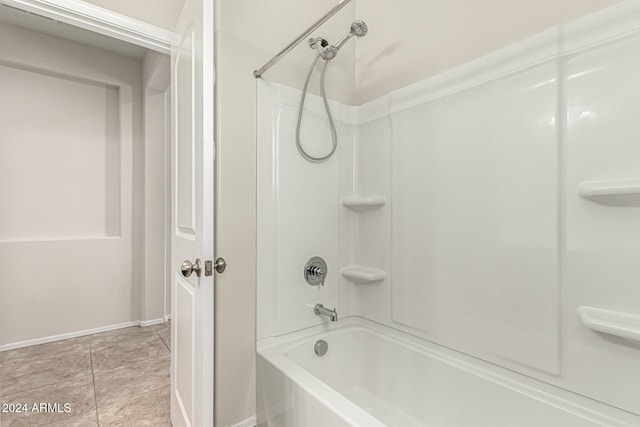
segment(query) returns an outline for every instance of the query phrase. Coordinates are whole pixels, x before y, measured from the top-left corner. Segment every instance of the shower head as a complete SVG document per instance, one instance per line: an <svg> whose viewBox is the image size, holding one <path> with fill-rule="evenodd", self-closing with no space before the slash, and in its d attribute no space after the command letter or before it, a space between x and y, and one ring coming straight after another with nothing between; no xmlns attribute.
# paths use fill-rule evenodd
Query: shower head
<svg viewBox="0 0 640 427"><path fill-rule="evenodd" d="M320 55L323 59L327 61L331 60L337 56L338 50L335 46L330 45L325 47L324 47L320 53Z"/></svg>
<svg viewBox="0 0 640 427"><path fill-rule="evenodd" d="M368 33L368 28L365 22L361 20L357 20L352 23L350 31L350 34L355 36L359 38L364 36Z"/></svg>
<svg viewBox="0 0 640 427"><path fill-rule="evenodd" d="M360 20L357 20L352 23L350 28L350 32L345 36L337 43L336 48L338 50L351 38L355 36L359 38L364 36L368 33L368 28L365 22Z"/></svg>

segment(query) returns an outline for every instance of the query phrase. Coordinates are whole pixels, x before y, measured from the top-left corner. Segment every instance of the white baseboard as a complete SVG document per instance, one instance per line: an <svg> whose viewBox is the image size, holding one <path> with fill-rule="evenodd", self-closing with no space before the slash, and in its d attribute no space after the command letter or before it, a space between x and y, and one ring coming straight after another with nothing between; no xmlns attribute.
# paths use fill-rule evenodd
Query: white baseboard
<svg viewBox="0 0 640 427"><path fill-rule="evenodd" d="M164 316L164 320L167 321L171 320L171 316L172 315L168 314Z"/></svg>
<svg viewBox="0 0 640 427"><path fill-rule="evenodd" d="M239 423L233 425L230 427L256 427L256 417L254 416Z"/></svg>
<svg viewBox="0 0 640 427"><path fill-rule="evenodd" d="M134 321L122 323L100 327L79 331L39 338L12 343L0 345L0 352L41 344L73 338L114 330L135 326L150 326L150 325L164 322L164 318L157 319L143 322L139 321Z"/></svg>
<svg viewBox="0 0 640 427"><path fill-rule="evenodd" d="M143 321L140 321L140 325L141 327L145 327L163 323L167 322L166 321L165 317L163 317L161 318Z"/></svg>

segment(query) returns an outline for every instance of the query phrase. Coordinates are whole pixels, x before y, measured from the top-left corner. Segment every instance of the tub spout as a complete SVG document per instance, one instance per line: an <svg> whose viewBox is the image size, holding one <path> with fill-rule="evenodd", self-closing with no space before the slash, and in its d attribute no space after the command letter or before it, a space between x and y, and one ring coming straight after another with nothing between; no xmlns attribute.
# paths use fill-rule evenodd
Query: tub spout
<svg viewBox="0 0 640 427"><path fill-rule="evenodd" d="M314 307L314 313L317 315L323 315L329 317L329 319L333 322L339 321L338 320L338 315L336 310L335 309L331 310L325 307L321 304L316 304Z"/></svg>

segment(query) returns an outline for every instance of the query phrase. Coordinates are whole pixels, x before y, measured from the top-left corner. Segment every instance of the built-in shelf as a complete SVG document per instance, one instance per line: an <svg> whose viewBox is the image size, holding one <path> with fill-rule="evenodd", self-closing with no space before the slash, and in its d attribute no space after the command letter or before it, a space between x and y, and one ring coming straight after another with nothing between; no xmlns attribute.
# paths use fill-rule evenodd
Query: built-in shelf
<svg viewBox="0 0 640 427"><path fill-rule="evenodd" d="M587 327L595 331L624 338L630 340L640 342L640 316L626 313L613 311L586 306L582 306L577 309L578 315L582 323Z"/></svg>
<svg viewBox="0 0 640 427"><path fill-rule="evenodd" d="M352 210L358 212L369 210L381 207L386 204L386 198L382 196L372 196L368 197L349 197L342 199L342 205L347 208Z"/></svg>
<svg viewBox="0 0 640 427"><path fill-rule="evenodd" d="M355 266L351 266L342 269L341 272L342 276L351 280L359 282L368 283L372 283L381 281L385 279L386 275L385 271L377 269L365 267Z"/></svg>
<svg viewBox="0 0 640 427"><path fill-rule="evenodd" d="M582 197L601 204L611 206L625 206L640 207L640 179L631 179L627 180L612 180L590 181L581 182L578 187L578 194Z"/></svg>

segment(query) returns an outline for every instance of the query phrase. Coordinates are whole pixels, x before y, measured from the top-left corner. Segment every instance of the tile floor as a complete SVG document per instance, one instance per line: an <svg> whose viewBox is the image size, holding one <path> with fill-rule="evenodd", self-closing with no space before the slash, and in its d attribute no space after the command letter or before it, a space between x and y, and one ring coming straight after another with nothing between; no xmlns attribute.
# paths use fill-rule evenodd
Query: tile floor
<svg viewBox="0 0 640 427"><path fill-rule="evenodd" d="M8 351L0 352L0 402L2 406L6 404L27 404L27 413L9 413L0 411L0 427L28 426L73 427L148 426L157 427L170 426L169 407L170 378L169 374L170 356L170 323L146 327L133 327ZM38 404L60 404L41 411L34 410L33 403ZM70 412L65 412L64 403L70 404Z"/></svg>

